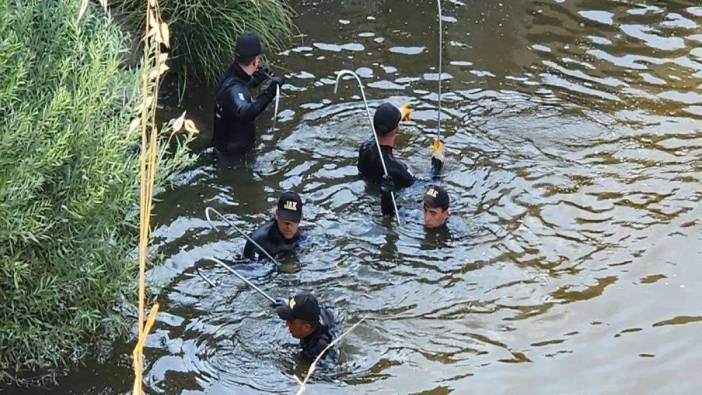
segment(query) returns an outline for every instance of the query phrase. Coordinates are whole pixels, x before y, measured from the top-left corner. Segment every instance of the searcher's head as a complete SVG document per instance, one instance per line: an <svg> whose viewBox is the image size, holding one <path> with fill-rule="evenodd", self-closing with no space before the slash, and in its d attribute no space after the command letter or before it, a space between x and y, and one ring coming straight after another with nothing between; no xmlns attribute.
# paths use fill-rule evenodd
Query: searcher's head
<svg viewBox="0 0 702 395"><path fill-rule="evenodd" d="M302 217L302 208L303 204L300 197L297 193L290 191L286 192L279 198L276 211L276 224L279 232L283 235L284 239L289 240L293 239L297 233Z"/></svg>
<svg viewBox="0 0 702 395"><path fill-rule="evenodd" d="M257 33L253 32L245 32L237 39L235 50L235 60L248 75L252 75L261 63L261 57L265 49Z"/></svg>
<svg viewBox="0 0 702 395"><path fill-rule="evenodd" d="M449 208L450 200L447 192L440 186L431 185L427 190L424 196L424 202L423 206L424 212L424 224L427 229L435 229L445 225L449 216Z"/></svg>
<svg viewBox="0 0 702 395"><path fill-rule="evenodd" d="M306 337L313 333L319 322L320 316L320 307L316 298L311 293L301 292L290 299L287 305L277 307L276 311L279 317L285 321L289 331L293 337L301 339Z"/></svg>
<svg viewBox="0 0 702 395"><path fill-rule="evenodd" d="M402 118L402 114L399 108L388 102L385 102L376 109L373 119L373 124L376 134L381 145L393 146L396 138L400 130L399 125Z"/></svg>

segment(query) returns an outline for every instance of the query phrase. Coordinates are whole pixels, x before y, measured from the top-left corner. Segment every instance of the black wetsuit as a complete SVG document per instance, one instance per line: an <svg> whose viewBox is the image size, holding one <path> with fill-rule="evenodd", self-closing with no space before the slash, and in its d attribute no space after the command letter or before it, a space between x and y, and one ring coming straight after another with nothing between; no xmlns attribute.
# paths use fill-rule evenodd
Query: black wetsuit
<svg viewBox="0 0 702 395"><path fill-rule="evenodd" d="M251 237L255 241L271 255L275 258L278 258L293 250L296 247L301 236L299 230L291 240L286 240L279 231L275 219L273 219L254 232ZM252 260L258 260L267 257L264 253L248 240L245 245L243 256Z"/></svg>
<svg viewBox="0 0 702 395"><path fill-rule="evenodd" d="M315 328L314 332L305 338L301 339L300 343L302 350L299 356L308 363L313 361L322 351L326 346L332 342L335 336L335 328L336 324L333 314L329 308L322 307L320 310L320 321ZM336 355L331 347L330 350L326 352L323 358Z"/></svg>
<svg viewBox="0 0 702 395"><path fill-rule="evenodd" d="M215 98L214 125L213 144L218 151L228 154L241 154L249 150L253 147L256 135L255 118L264 111L274 97L267 89L253 100L249 88L255 87L251 77L244 72L238 64L234 63L228 70L218 87Z"/></svg>
<svg viewBox="0 0 702 395"><path fill-rule="evenodd" d="M359 150L358 164L357 165L360 175L367 180L376 183L380 183L384 174L382 165L375 140L372 138L362 144ZM396 188L403 188L412 185L416 180L413 174L409 171L407 166L396 159L393 154L393 148L389 146L381 145L383 156L388 173L392 178Z"/></svg>

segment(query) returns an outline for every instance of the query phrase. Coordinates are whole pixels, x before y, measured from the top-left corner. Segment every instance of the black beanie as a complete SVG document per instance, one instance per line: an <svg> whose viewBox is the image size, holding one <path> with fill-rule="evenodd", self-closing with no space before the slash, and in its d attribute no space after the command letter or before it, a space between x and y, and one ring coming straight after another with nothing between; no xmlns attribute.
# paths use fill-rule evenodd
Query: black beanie
<svg viewBox="0 0 702 395"><path fill-rule="evenodd" d="M387 101L377 108L374 115L373 122L375 130L378 135L384 135L397 128L402 117L400 110L395 106Z"/></svg>
<svg viewBox="0 0 702 395"><path fill-rule="evenodd" d="M263 53L264 49L263 45L257 33L253 32L245 32L237 39L235 50L235 58L238 63L248 63L255 57Z"/></svg>

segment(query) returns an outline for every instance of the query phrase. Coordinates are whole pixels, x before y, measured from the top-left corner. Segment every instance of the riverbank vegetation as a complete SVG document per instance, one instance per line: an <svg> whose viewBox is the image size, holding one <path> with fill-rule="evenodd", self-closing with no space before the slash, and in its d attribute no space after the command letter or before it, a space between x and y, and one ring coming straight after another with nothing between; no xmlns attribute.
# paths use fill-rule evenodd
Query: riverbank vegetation
<svg viewBox="0 0 702 395"><path fill-rule="evenodd" d="M171 68L183 81L188 75L212 83L217 80L233 60L233 51L236 40L242 31L257 31L270 49L279 48L292 31L292 10L285 0L168 0L160 3L159 10L162 18L173 27L171 37ZM138 31L144 30L144 0L112 0L109 4L126 17L131 30Z"/></svg>
<svg viewBox="0 0 702 395"><path fill-rule="evenodd" d="M78 22L79 1L0 1L0 178L0 379L0 383L40 376L67 365L84 354L90 344L131 323L116 307L124 300L134 300L137 251L141 130L128 127L141 104L139 71L125 69L124 58L129 46L127 38L99 7L92 5ZM167 155L166 139L159 138L157 189L164 186L170 174L183 169L192 161L185 148L186 138L171 146Z"/></svg>

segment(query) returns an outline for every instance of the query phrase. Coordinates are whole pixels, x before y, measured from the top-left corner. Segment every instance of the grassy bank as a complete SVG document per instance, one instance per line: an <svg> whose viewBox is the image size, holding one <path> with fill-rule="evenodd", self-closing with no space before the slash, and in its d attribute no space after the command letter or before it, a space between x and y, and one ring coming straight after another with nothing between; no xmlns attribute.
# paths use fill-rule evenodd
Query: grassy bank
<svg viewBox="0 0 702 395"><path fill-rule="evenodd" d="M278 48L286 38L290 36L292 28L292 11L285 0L169 0L160 3L160 14L173 28L171 36L171 67L181 79L191 76L211 82L216 81L232 61L234 45L239 34L244 31L257 31L269 48ZM143 30L144 19L143 0L112 0L109 4L126 17L131 29L135 31Z"/></svg>
<svg viewBox="0 0 702 395"><path fill-rule="evenodd" d="M126 37L105 15L99 7L91 6L81 20L77 23L79 1L16 1L0 0L0 180L0 379L0 383L38 375L69 364L105 334L107 328L120 328L128 323L114 309L123 296L133 299L136 268L134 251L137 241L140 133L127 131L139 96L138 71L124 70L123 57L128 48ZM190 163L180 146L174 155L161 158L158 181L162 185L169 174Z"/></svg>

